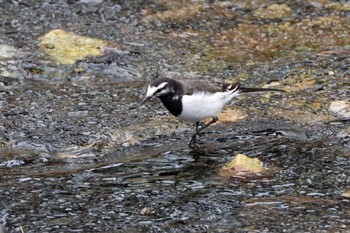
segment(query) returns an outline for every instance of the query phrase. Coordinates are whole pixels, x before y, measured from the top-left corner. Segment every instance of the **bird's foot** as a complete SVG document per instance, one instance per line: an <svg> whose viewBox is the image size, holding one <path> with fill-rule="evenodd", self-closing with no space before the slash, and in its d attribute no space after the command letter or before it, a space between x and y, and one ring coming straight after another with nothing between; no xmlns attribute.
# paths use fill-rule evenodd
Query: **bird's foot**
<svg viewBox="0 0 350 233"><path fill-rule="evenodd" d="M192 136L191 140L188 145L191 149L198 149L198 146L196 144L196 138L198 134L196 133Z"/></svg>
<svg viewBox="0 0 350 233"><path fill-rule="evenodd" d="M189 148L194 149L198 149L198 147L195 142L191 142L188 144Z"/></svg>
<svg viewBox="0 0 350 233"><path fill-rule="evenodd" d="M197 136L201 136L197 133L193 134L193 135L191 139L190 143L188 143L188 146L192 149L198 149L198 146L196 144Z"/></svg>

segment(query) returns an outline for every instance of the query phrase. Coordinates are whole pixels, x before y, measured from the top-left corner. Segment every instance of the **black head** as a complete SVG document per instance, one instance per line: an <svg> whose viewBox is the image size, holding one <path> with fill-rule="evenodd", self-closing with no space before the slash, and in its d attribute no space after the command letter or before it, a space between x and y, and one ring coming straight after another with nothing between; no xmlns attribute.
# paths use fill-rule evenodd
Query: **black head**
<svg viewBox="0 0 350 233"><path fill-rule="evenodd" d="M147 92L145 99L140 103L143 104L149 100L154 97L161 97L169 94L175 91L174 90L174 89L176 81L172 79L168 78L161 77L153 80L148 87Z"/></svg>

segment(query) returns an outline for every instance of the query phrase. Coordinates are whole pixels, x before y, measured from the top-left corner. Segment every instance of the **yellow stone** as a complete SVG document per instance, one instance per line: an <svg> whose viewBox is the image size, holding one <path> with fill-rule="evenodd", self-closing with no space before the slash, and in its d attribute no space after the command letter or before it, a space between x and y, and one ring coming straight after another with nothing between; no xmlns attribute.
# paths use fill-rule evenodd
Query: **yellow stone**
<svg viewBox="0 0 350 233"><path fill-rule="evenodd" d="M263 168L263 164L259 159L255 158L250 158L247 156L243 154L238 154L231 162L221 168L221 173L225 176L234 175L237 173L258 173L264 170Z"/></svg>
<svg viewBox="0 0 350 233"><path fill-rule="evenodd" d="M79 35L59 29L51 31L44 35L39 38L40 43L40 47L54 60L58 63L68 65L73 63L78 60L84 59L88 56L102 56L102 48L107 45L107 42L103 40Z"/></svg>
<svg viewBox="0 0 350 233"><path fill-rule="evenodd" d="M342 195L344 197L350 198L350 190L343 192Z"/></svg>

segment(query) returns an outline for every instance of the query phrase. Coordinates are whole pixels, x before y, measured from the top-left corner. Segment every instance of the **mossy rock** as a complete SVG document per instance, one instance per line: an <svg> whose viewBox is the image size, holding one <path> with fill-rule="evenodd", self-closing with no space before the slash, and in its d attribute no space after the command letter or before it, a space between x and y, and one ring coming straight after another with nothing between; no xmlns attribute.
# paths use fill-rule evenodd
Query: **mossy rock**
<svg viewBox="0 0 350 233"><path fill-rule="evenodd" d="M255 158L250 158L247 156L243 154L238 154L232 161L224 166L219 170L219 174L222 176L227 177L233 177L238 175L251 174L255 174L264 171L263 164L259 159Z"/></svg>
<svg viewBox="0 0 350 233"><path fill-rule="evenodd" d="M103 53L102 48L107 45L107 42L103 40L84 36L77 35L60 29L56 29L51 31L44 35L39 38L40 43L40 47L54 60L59 64L69 65L74 63L75 61L83 59L89 56L101 56Z"/></svg>
<svg viewBox="0 0 350 233"><path fill-rule="evenodd" d="M287 18L291 16L292 14L292 9L288 6L285 4L274 4L272 5L271 5L266 8L259 9L255 11L254 15L259 18L264 19L278 19Z"/></svg>

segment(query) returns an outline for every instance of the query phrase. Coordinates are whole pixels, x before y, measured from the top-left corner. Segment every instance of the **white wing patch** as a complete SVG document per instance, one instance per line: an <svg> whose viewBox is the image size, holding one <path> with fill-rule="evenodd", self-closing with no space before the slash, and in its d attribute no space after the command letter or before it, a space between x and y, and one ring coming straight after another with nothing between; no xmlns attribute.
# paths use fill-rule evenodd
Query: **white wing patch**
<svg viewBox="0 0 350 233"><path fill-rule="evenodd" d="M197 122L206 118L211 117L215 117L222 109L226 103L230 101L234 97L239 95L236 87L234 90L227 92L219 92L215 93L201 92L194 93L191 95L184 95L182 99L182 105L183 107L181 115L178 118L185 121Z"/></svg>

